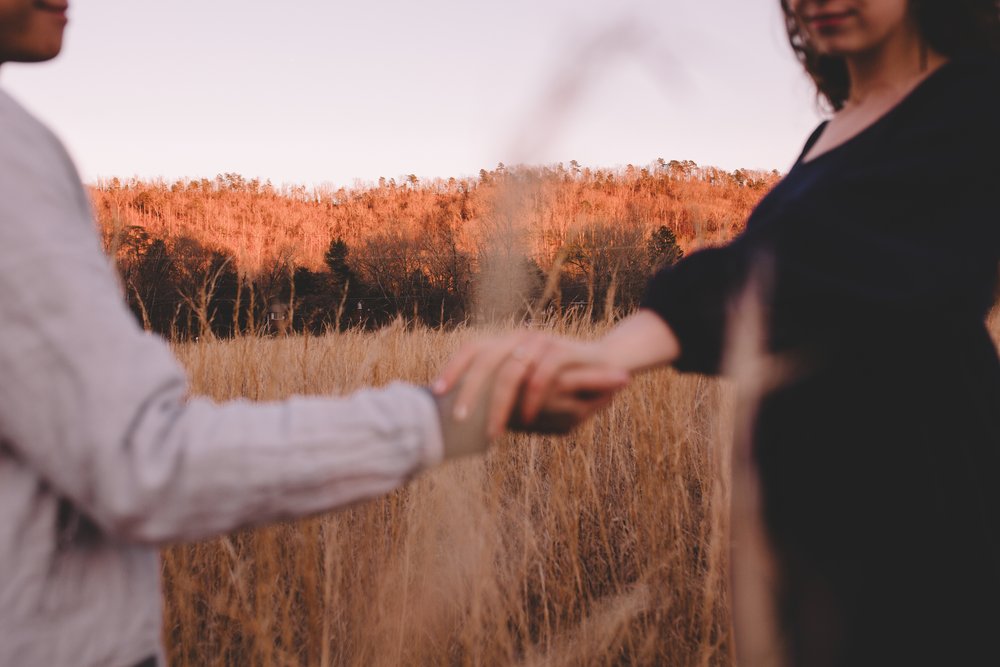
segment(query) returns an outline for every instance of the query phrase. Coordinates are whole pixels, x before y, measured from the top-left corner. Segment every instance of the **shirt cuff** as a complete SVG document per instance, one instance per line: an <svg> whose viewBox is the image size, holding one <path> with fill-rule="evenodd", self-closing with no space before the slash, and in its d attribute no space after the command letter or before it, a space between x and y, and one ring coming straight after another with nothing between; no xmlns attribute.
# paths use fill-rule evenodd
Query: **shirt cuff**
<svg viewBox="0 0 1000 667"><path fill-rule="evenodd" d="M400 384L400 388L412 393L415 397L413 401L417 412L417 426L420 432L419 445L421 451L418 457L418 469L430 468L442 462L444 454L443 438L438 410L434 399L430 391L425 388Z"/></svg>

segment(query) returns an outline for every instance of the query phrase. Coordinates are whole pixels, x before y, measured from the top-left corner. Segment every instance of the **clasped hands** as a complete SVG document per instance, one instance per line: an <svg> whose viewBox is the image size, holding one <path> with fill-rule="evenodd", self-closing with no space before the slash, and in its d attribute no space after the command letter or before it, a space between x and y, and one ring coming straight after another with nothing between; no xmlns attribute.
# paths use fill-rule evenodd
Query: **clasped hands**
<svg viewBox="0 0 1000 667"><path fill-rule="evenodd" d="M577 341L533 331L522 331L507 336L475 342L464 347L449 361L432 387L440 408L443 427L467 432L466 453L481 449L472 443L485 435L484 443L497 437L506 429L543 433L567 433L608 404L617 392L629 383L629 371L614 365L602 342ZM446 449L455 438L445 434Z"/></svg>

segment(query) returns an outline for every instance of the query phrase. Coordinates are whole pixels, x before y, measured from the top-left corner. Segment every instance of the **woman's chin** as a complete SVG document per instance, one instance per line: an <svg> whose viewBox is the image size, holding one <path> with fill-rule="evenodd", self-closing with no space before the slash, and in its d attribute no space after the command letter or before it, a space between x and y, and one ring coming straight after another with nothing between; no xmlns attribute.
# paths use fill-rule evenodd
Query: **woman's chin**
<svg viewBox="0 0 1000 667"><path fill-rule="evenodd" d="M846 37L832 37L814 42L816 50L820 55L831 57L847 57L861 53L865 50L864 45L858 44L856 40L852 39Z"/></svg>

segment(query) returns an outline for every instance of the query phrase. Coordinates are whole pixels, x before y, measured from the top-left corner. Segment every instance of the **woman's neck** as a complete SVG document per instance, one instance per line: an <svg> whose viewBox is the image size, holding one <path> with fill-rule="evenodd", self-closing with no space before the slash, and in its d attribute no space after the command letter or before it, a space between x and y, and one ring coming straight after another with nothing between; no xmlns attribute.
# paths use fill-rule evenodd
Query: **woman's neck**
<svg viewBox="0 0 1000 667"><path fill-rule="evenodd" d="M859 106L870 100L887 95L893 96L905 94L921 80L945 62L946 58L929 48L915 29L901 31L889 37L878 47L862 53L845 56L850 82L850 93L845 107Z"/></svg>

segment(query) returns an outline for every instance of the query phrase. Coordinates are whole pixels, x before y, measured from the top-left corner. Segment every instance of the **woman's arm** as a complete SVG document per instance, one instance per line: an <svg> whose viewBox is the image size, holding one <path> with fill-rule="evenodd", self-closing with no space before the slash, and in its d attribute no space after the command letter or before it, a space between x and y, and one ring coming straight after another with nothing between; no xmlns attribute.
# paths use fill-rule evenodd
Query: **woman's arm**
<svg viewBox="0 0 1000 667"><path fill-rule="evenodd" d="M621 321L606 335L596 343L599 355L607 365L634 373L672 363L680 356L680 343L667 322L653 311L648 309L641 309L633 315Z"/></svg>
<svg viewBox="0 0 1000 667"><path fill-rule="evenodd" d="M444 369L435 385L435 391L444 393L459 385L454 414L461 419L484 390L493 391L487 433L496 435L508 424L529 430L566 432L606 405L617 391L626 385L631 374L671 362L679 356L679 343L664 320L651 310L641 310L620 323L603 338L592 342L577 341L530 331L521 332L505 337L477 342L461 350Z"/></svg>
<svg viewBox="0 0 1000 667"><path fill-rule="evenodd" d="M608 334L594 342L577 342L553 338L527 366L531 372L520 390L519 419L529 426L545 412L553 412L553 402L568 395L593 393L593 389L581 385L579 379L607 368L608 372L620 372L625 376L670 363L677 359L680 353L679 342L668 324L652 310L643 309L617 324ZM500 386L496 391L501 395L516 388ZM585 416L594 412L588 409Z"/></svg>

